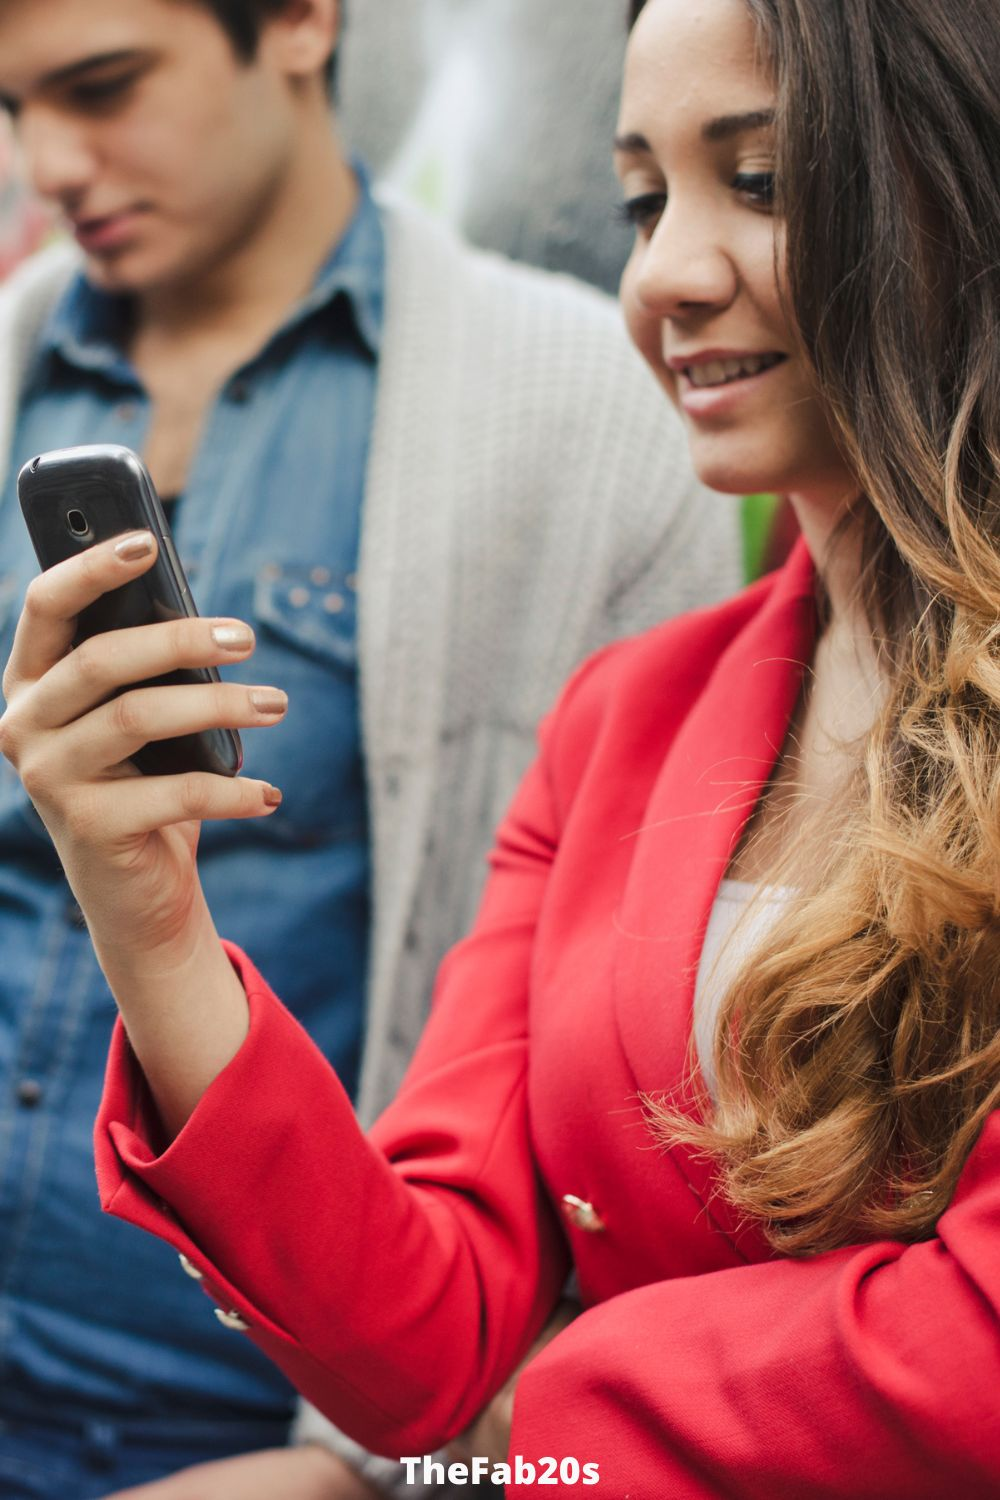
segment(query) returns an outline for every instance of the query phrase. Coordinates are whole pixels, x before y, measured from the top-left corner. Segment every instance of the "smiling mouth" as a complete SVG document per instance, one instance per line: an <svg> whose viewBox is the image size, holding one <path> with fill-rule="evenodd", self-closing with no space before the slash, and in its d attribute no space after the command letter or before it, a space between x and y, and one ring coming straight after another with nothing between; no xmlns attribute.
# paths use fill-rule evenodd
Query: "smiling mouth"
<svg viewBox="0 0 1000 1500"><path fill-rule="evenodd" d="M735 359L716 360L684 367L683 374L695 390L722 386L759 375L775 367L786 359L785 355L776 353Z"/></svg>

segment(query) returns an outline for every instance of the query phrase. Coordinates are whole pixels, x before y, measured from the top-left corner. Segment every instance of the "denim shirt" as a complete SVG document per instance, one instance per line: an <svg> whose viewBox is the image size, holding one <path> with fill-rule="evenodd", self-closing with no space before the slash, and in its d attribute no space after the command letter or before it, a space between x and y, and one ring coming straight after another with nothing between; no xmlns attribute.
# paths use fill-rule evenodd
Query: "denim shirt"
<svg viewBox="0 0 1000 1500"><path fill-rule="evenodd" d="M383 303L384 249L381 220L363 181L359 207L308 294L261 351L227 382L208 414L188 482L173 519L176 544L201 613L248 619L258 635L254 658L223 676L286 688L291 705L281 726L243 733L246 774L273 782L285 793L280 811L269 819L205 824L198 863L218 928L251 954L353 1088L361 1043L369 909L369 856L358 703L355 581L361 508L373 410ZM50 842L10 767L4 762L0 782L0 1398L49 1410L98 1409L137 1416L224 1414L256 1420L291 1411L292 1393L282 1376L241 1336L225 1330L165 1245L99 1213L92 1162L92 1130L115 1009ZM45 331L22 407L0 509L0 656L6 662L24 589L37 568L16 501L16 469L38 450L86 442L118 442L142 451L151 403L121 348L127 307L79 279L67 291Z"/></svg>

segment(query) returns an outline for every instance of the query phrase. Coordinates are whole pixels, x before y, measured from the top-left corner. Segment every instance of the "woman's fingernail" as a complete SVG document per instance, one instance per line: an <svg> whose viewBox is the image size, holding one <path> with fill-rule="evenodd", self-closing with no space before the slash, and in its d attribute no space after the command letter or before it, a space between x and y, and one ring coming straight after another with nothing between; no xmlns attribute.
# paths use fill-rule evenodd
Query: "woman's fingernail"
<svg viewBox="0 0 1000 1500"><path fill-rule="evenodd" d="M147 556L153 551L154 539L150 532L146 531L125 536L115 544L115 551L118 557L127 563Z"/></svg>
<svg viewBox="0 0 1000 1500"><path fill-rule="evenodd" d="M257 711L263 714L271 715L285 713L288 701L287 696L283 691L272 688L257 688L250 690L249 696L252 704Z"/></svg>
<svg viewBox="0 0 1000 1500"><path fill-rule="evenodd" d="M254 636L249 627L241 625L221 625L213 628L211 633L214 643L225 649L235 651L242 651L251 648L254 643Z"/></svg>
<svg viewBox="0 0 1000 1500"><path fill-rule="evenodd" d="M265 786L263 793L263 800L266 806L275 807L281 805L283 799L281 790L273 786Z"/></svg>

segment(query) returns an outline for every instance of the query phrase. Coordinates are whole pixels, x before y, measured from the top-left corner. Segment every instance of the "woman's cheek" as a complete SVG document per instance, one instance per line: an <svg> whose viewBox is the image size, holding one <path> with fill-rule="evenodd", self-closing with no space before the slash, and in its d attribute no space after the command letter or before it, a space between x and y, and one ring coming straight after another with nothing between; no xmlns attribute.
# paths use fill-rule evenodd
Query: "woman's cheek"
<svg viewBox="0 0 1000 1500"><path fill-rule="evenodd" d="M678 404L676 380L673 374L664 364L662 343L663 331L662 319L644 308L635 291L635 279L637 275L634 255L627 264L621 281L619 294L626 327L631 340L673 403Z"/></svg>

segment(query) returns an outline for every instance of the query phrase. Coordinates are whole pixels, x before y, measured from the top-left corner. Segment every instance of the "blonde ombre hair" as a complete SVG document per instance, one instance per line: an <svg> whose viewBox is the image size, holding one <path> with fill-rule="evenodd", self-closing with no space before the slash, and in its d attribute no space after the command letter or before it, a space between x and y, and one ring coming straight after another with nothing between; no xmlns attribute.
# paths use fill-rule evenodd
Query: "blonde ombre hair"
<svg viewBox="0 0 1000 1500"><path fill-rule="evenodd" d="M717 1099L702 1125L664 1099L645 1101L655 1132L666 1145L687 1141L718 1156L726 1195L786 1254L809 1254L874 1237L914 1240L931 1236L987 1116L1000 1102L1000 185L1000 20L994 0L747 0L778 84L776 210L786 225L788 301L849 462L868 500L863 521L861 588L887 691L841 822L808 845L816 880L773 929L724 999L716 1040Z"/></svg>

